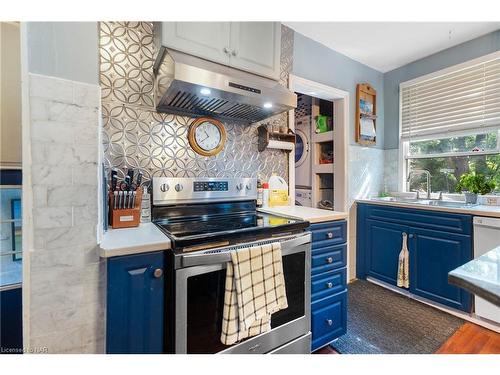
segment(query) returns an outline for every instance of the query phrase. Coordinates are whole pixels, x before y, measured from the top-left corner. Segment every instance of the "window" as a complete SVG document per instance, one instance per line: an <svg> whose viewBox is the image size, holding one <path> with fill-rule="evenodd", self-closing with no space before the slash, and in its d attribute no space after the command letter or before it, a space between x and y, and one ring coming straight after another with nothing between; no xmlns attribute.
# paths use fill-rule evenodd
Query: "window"
<svg viewBox="0 0 500 375"><path fill-rule="evenodd" d="M21 180L22 177L21 170L8 170L0 169L0 290L13 284L19 284L22 280L22 229L21 206L21 197L22 193Z"/></svg>
<svg viewBox="0 0 500 375"><path fill-rule="evenodd" d="M495 180L500 192L500 52L499 52L400 84L400 112L401 142L403 174L402 185L404 191L427 191L425 173L413 174L409 182L407 177L411 171L420 170L428 171L431 178L431 191L453 193L462 174L472 172L481 173Z"/></svg>

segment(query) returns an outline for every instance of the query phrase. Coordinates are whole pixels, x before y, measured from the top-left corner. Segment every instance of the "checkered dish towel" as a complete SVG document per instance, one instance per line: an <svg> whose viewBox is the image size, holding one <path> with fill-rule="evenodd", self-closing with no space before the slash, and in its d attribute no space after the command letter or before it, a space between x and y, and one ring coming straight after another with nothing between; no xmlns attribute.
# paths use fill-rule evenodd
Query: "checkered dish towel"
<svg viewBox="0 0 500 375"><path fill-rule="evenodd" d="M226 345L231 345L241 340L270 330L271 314L288 307L283 272L281 249L280 242L242 249L231 252L231 261L227 265L227 269L222 326L221 342Z"/></svg>

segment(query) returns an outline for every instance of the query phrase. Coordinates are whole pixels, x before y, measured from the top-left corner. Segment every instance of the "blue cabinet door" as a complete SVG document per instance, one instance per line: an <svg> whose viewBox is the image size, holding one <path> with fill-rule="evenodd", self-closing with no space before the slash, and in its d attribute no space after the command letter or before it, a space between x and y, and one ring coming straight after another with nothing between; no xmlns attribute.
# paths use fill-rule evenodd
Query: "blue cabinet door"
<svg viewBox="0 0 500 375"><path fill-rule="evenodd" d="M107 265L107 302L106 341L107 353L162 353L164 346L164 258L164 252L149 253L118 257L109 259Z"/></svg>
<svg viewBox="0 0 500 375"><path fill-rule="evenodd" d="M448 306L468 312L471 312L471 295L460 288L448 284L448 272L462 265L472 259L472 240L470 236L416 228L411 227L409 239L410 261L410 292Z"/></svg>
<svg viewBox="0 0 500 375"><path fill-rule="evenodd" d="M347 329L347 292L345 289L344 291L335 295L321 299L312 303L311 314L312 318L311 320L312 340L311 349L313 351L331 342L335 339L345 334Z"/></svg>
<svg viewBox="0 0 500 375"><path fill-rule="evenodd" d="M23 354L22 323L22 287L16 287L12 289L5 289L0 292L0 347L2 350L1 354Z"/></svg>
<svg viewBox="0 0 500 375"><path fill-rule="evenodd" d="M366 274L392 285L397 285L397 275L399 254L402 248L402 234L409 231L407 226L383 222L382 221L366 219L365 243L365 260Z"/></svg>

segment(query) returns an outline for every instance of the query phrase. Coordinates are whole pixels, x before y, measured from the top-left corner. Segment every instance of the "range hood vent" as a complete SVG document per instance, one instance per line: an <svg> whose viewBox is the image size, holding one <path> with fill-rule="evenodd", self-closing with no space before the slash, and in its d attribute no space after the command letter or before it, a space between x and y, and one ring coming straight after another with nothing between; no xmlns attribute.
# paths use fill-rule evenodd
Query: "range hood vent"
<svg viewBox="0 0 500 375"><path fill-rule="evenodd" d="M209 116L224 120L251 123L263 120L269 117L295 108L297 101L296 95L282 86L276 81L205 60L188 54L162 47L155 63L155 95L157 111L193 116Z"/></svg>

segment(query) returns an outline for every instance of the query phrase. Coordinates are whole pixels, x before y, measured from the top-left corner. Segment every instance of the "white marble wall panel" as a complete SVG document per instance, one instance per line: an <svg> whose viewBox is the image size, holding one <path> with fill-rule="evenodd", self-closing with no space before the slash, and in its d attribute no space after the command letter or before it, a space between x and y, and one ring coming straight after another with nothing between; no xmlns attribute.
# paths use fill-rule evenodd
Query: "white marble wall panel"
<svg viewBox="0 0 500 375"><path fill-rule="evenodd" d="M98 210L98 179L100 108L100 87L57 78L31 74L29 83L30 93L31 172L33 196L33 247L23 261L29 262L30 273L23 282L28 283L29 300L26 304L30 336L25 339L25 344L32 348L46 347L49 353L104 353L104 296L105 268L99 257L97 248Z"/></svg>
<svg viewBox="0 0 500 375"><path fill-rule="evenodd" d="M348 207L351 206L355 199L359 199L377 195L382 191L384 183L384 150L368 147L363 147L350 145L348 149L348 172L349 178Z"/></svg>
<svg viewBox="0 0 500 375"><path fill-rule="evenodd" d="M357 199L368 198L379 194L384 189L384 150L368 147L349 145L348 150L348 175L349 177L348 190L349 228L349 263L348 278L350 280L355 278L356 257L356 205L352 203Z"/></svg>
<svg viewBox="0 0 500 375"><path fill-rule="evenodd" d="M384 151L384 184L387 192L391 192L399 190L399 154L399 149L389 149Z"/></svg>

